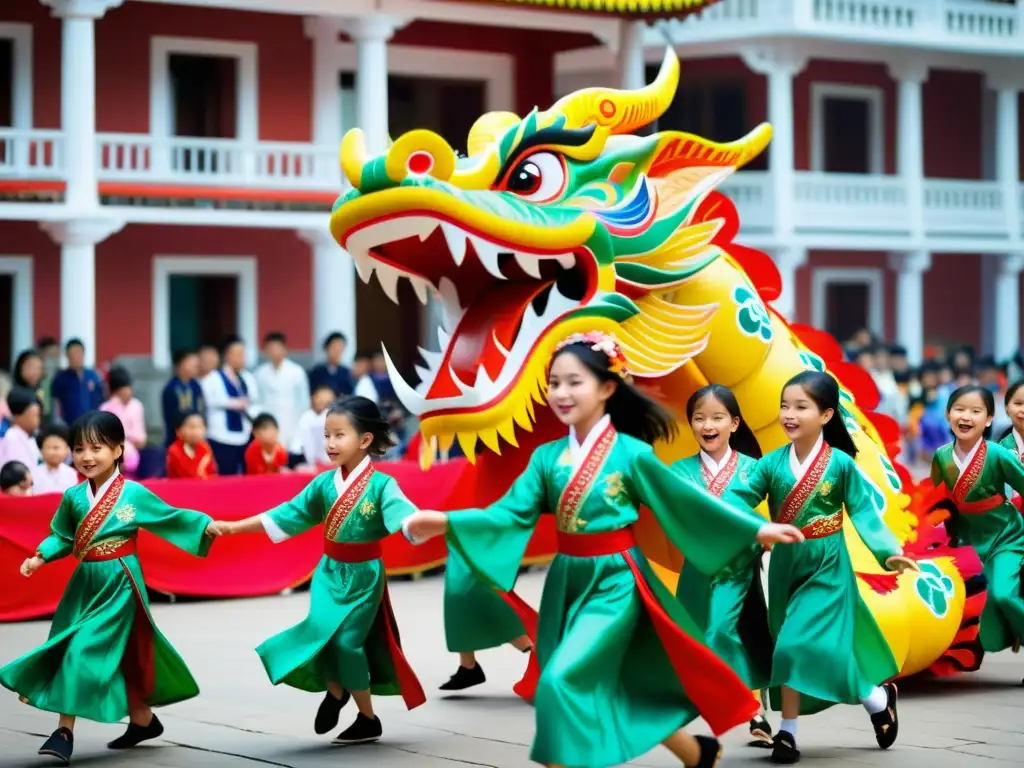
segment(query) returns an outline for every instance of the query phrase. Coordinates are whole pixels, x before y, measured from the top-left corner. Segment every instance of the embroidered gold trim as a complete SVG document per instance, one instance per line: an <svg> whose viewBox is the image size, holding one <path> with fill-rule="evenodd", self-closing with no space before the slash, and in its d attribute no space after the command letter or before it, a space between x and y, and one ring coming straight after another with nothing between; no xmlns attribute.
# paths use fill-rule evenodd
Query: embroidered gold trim
<svg viewBox="0 0 1024 768"><path fill-rule="evenodd" d="M123 475L118 475L99 502L83 519L76 532L72 552L76 558L81 559L82 553L86 551L100 529L106 521L120 497L125 482Z"/></svg>
<svg viewBox="0 0 1024 768"><path fill-rule="evenodd" d="M100 557L108 555L112 553L130 541L130 538L113 538L96 543L89 546L76 557L81 560L92 554Z"/></svg>
<svg viewBox="0 0 1024 768"><path fill-rule="evenodd" d="M831 454L831 448L827 443L823 443L821 449L803 478L794 487L786 498L783 504L776 522L783 524L791 524L796 518L826 472Z"/></svg>
<svg viewBox="0 0 1024 768"><path fill-rule="evenodd" d="M843 513L839 512L828 517L816 519L802 529L804 536L809 539L820 538L831 535L840 531L843 526Z"/></svg>
<svg viewBox="0 0 1024 768"><path fill-rule="evenodd" d="M956 482L952 494L955 502L959 505L966 501L966 497L980 478L983 470L987 451L987 443L983 440L977 451L966 469Z"/></svg>
<svg viewBox="0 0 1024 768"><path fill-rule="evenodd" d="M609 455L617 433L610 423L605 429L564 490L559 500L556 518L557 530L568 533L575 533L586 525L586 521L579 520L578 514L591 490L601 468Z"/></svg>
<svg viewBox="0 0 1024 768"><path fill-rule="evenodd" d="M729 459L716 475L712 476L710 471L703 460L698 456L700 464L702 478L706 487L710 493L717 497L721 497L735 474L738 464L738 453L733 449Z"/></svg>
<svg viewBox="0 0 1024 768"><path fill-rule="evenodd" d="M333 541L347 518L355 508L357 503L363 494L375 469L371 463L336 501L329 512L325 521L324 535L326 539Z"/></svg>
<svg viewBox="0 0 1024 768"><path fill-rule="evenodd" d="M376 511L376 506L371 500L365 500L359 507L359 513L364 517L370 517L374 515Z"/></svg>

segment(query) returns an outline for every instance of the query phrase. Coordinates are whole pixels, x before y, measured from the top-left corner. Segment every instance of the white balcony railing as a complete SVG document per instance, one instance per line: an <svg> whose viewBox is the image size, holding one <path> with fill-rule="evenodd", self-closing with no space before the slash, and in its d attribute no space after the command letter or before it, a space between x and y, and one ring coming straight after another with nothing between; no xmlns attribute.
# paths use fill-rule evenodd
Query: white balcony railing
<svg viewBox="0 0 1024 768"><path fill-rule="evenodd" d="M63 178L63 138L60 131L50 130L29 130L0 128L0 178L13 178L29 180L59 180Z"/></svg>
<svg viewBox="0 0 1024 768"><path fill-rule="evenodd" d="M795 220L800 228L807 231L865 231L891 233L906 231L908 203L905 184L899 177L875 175L835 174L816 172L798 172L796 176L794 194Z"/></svg>

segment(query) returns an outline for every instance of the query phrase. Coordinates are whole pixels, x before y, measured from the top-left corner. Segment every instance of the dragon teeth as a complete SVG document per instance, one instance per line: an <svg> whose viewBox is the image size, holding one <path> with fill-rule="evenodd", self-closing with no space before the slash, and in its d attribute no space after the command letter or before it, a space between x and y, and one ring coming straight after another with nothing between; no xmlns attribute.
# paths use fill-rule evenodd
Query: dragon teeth
<svg viewBox="0 0 1024 768"><path fill-rule="evenodd" d="M501 251L501 246L473 235L468 235L468 238L473 245L478 258L480 262L488 273L500 280L505 280L506 278L501 272L499 266L499 254Z"/></svg>
<svg viewBox="0 0 1024 768"><path fill-rule="evenodd" d="M561 267L568 270L573 268L575 265L575 256L570 253L557 256L556 259Z"/></svg>
<svg viewBox="0 0 1024 768"><path fill-rule="evenodd" d="M427 305L428 296L429 282L426 280L421 278L410 276L409 279L417 297L422 305Z"/></svg>
<svg viewBox="0 0 1024 768"><path fill-rule="evenodd" d="M515 252L515 258L517 263L524 272L535 279L541 279L540 264L539 260L535 257L523 253Z"/></svg>
<svg viewBox="0 0 1024 768"><path fill-rule="evenodd" d="M376 266L376 273L381 286L384 292L393 303L398 303L397 290L398 279L403 275L400 271L380 261Z"/></svg>
<svg viewBox="0 0 1024 768"><path fill-rule="evenodd" d="M441 221L440 227L445 238L447 246L455 264L461 266L465 258L466 253L467 237L466 233L460 228L446 221Z"/></svg>
<svg viewBox="0 0 1024 768"><path fill-rule="evenodd" d="M395 389L395 393L405 407L417 417L426 410L426 397L417 391L407 383L403 376L399 373L388 352L385 345L381 345L390 381Z"/></svg>

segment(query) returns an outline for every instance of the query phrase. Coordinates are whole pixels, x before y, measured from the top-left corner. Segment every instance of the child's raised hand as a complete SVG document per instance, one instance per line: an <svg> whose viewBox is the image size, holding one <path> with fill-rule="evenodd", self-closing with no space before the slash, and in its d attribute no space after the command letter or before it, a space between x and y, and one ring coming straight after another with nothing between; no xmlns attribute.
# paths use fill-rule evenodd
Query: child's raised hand
<svg viewBox="0 0 1024 768"><path fill-rule="evenodd" d="M765 523L759 530L756 538L758 543L770 549L772 544L781 543L785 543L789 544L802 542L805 538L802 532L794 526L774 523Z"/></svg>
<svg viewBox="0 0 1024 768"><path fill-rule="evenodd" d="M920 572L920 568L917 562L910 558L903 556L893 556L886 559L886 567L890 570L897 571L901 574L907 571L916 572Z"/></svg>
<svg viewBox="0 0 1024 768"><path fill-rule="evenodd" d="M448 525L448 519L446 513L428 510L421 510L409 516L405 522L405 528L411 537L419 541L424 541L446 533Z"/></svg>
<svg viewBox="0 0 1024 768"><path fill-rule="evenodd" d="M23 576L27 578L32 576L34 572L44 565L45 561L40 556L35 556L25 560L20 567L20 571Z"/></svg>

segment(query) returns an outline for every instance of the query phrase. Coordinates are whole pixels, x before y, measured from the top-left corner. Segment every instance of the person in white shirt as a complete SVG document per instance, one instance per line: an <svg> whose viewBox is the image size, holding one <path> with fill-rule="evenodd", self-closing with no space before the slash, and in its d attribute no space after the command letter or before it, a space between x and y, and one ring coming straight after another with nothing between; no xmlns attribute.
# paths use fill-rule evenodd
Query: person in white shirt
<svg viewBox="0 0 1024 768"><path fill-rule="evenodd" d="M324 432L327 410L336 398L336 394L330 386L323 384L315 389L310 399L310 407L300 417L292 444L288 446L290 452L302 456L302 465L315 469L318 464L330 464L326 451Z"/></svg>
<svg viewBox="0 0 1024 768"><path fill-rule="evenodd" d="M66 463L70 453L67 428L59 425L52 425L42 430L37 441L42 457L42 462L31 469L33 480L33 495L48 493L62 493L78 484L78 473Z"/></svg>
<svg viewBox="0 0 1024 768"><path fill-rule="evenodd" d="M297 427L300 416L310 405L309 381L305 369L287 357L288 351L285 336L279 332L271 332L264 337L263 350L267 360L256 368L255 377L260 394L263 411L275 417L279 431L279 442L291 451L292 444L298 436Z"/></svg>
<svg viewBox="0 0 1024 768"><path fill-rule="evenodd" d="M245 345L238 336L232 336L224 344L221 352L223 363L221 368L208 374L201 382L207 409L207 440L213 452L220 475L233 475L244 474L244 453L251 435L251 419L261 412L258 385L252 374L245 370Z"/></svg>

